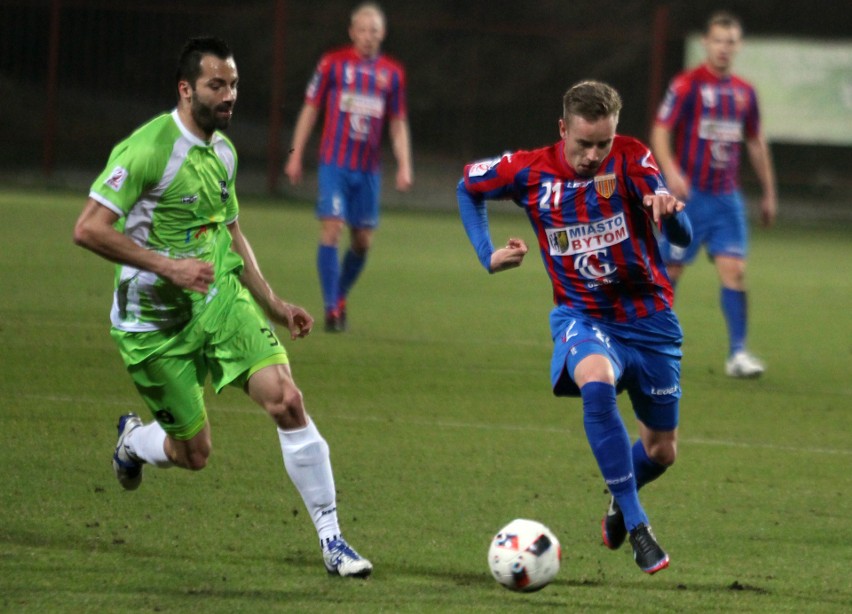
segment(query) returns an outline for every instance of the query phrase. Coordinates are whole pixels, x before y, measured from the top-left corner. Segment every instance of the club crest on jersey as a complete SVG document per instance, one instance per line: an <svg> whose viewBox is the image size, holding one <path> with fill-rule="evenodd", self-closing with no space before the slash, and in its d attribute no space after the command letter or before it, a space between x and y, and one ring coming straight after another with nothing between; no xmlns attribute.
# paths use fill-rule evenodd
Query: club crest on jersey
<svg viewBox="0 0 852 614"><path fill-rule="evenodd" d="M736 107L739 112L743 112L747 109L748 105L748 93L744 89L740 88L734 88L733 95Z"/></svg>
<svg viewBox="0 0 852 614"><path fill-rule="evenodd" d="M220 189L220 196L221 202L225 202L229 199L230 195L228 190L226 181L220 179L219 183Z"/></svg>
<svg viewBox="0 0 852 614"><path fill-rule="evenodd" d="M124 168L118 165L111 173L108 179L103 183L115 191L118 192L129 175L129 172Z"/></svg>
<svg viewBox="0 0 852 614"><path fill-rule="evenodd" d="M616 176L613 172L605 175L595 177L594 181L596 192L602 197L606 199L610 198L615 191L616 185Z"/></svg>
<svg viewBox="0 0 852 614"><path fill-rule="evenodd" d="M379 90L383 90L387 89L390 79L389 72L385 69L381 69L376 75L376 85Z"/></svg>

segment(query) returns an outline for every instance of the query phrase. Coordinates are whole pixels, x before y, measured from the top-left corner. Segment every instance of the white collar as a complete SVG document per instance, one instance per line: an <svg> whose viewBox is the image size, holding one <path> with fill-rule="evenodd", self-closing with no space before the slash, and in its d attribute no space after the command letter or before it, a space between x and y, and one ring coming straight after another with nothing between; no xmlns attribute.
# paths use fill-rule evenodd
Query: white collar
<svg viewBox="0 0 852 614"><path fill-rule="evenodd" d="M221 138L215 131L212 136L210 142L205 141L195 135L184 125L179 116L177 108L175 108L171 113L173 119L177 125L182 135L194 145L202 147L209 147L216 143Z"/></svg>

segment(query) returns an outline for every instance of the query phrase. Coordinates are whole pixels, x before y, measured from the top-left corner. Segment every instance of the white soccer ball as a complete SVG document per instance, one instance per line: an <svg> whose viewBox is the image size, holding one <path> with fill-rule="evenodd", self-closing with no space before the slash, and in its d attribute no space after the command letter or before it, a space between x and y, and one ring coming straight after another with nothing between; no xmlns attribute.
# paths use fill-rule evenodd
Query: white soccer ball
<svg viewBox="0 0 852 614"><path fill-rule="evenodd" d="M561 558L561 546L555 535L542 523L527 519L515 519L500 530L492 539L488 555L488 562L493 577L503 586L513 591L530 592L542 589L553 580L559 571Z"/></svg>

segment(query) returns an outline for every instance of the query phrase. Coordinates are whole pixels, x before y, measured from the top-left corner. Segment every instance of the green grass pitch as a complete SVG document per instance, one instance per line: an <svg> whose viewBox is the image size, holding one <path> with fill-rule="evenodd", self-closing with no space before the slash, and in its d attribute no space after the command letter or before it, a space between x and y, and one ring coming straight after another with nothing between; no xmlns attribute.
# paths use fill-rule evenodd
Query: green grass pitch
<svg viewBox="0 0 852 614"><path fill-rule="evenodd" d="M386 210L368 266L350 299L350 333L329 336L320 327L307 339L286 343L309 410L332 448L342 526L349 541L376 565L368 581L347 581L326 576L312 526L285 472L272 422L237 389L207 397L215 447L208 468L198 473L147 468L139 491L122 492L109 466L117 416L143 409L107 333L112 266L71 243L72 226L85 198L80 194L20 190L0 194L0 609L5 612L446 612L545 611L597 612L839 612L852 610L852 523L850 517L852 442L852 286L850 229L785 226L753 233L750 266L751 347L769 364L766 375L758 381L730 381L722 375L726 342L714 270L705 260L694 265L682 280L676 306L686 332L679 463L641 493L658 537L672 557L671 568L649 578L637 570L628 547L613 553L602 547L598 526L608 498L584 436L579 401L551 397L548 384L550 288L536 252L521 268L490 277L480 267L455 213ZM244 199L241 221L265 272L281 295L322 316L314 267L317 226L310 206L281 200ZM485 562L489 539L505 522L524 515L549 524L563 545L563 566L552 586L532 595L510 593L492 581ZM494 241L513 235L533 241L527 222L508 203L491 205ZM625 396L618 399L632 436L637 431Z"/></svg>

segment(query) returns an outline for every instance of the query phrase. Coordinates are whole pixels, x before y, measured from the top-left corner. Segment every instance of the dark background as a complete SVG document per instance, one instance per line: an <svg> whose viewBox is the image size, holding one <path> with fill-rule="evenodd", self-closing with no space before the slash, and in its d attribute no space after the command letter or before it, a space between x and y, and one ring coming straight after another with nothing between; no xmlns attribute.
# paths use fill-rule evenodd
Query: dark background
<svg viewBox="0 0 852 614"><path fill-rule="evenodd" d="M214 34L227 39L235 51L241 81L237 113L230 132L241 154L241 190L289 191L280 172L270 183L269 162L286 149L307 82L322 51L348 43L348 16L355 2L335 0L260 0L195 2L67 0L0 1L0 129L5 141L0 154L3 181L62 182L86 186L105 163L112 145L145 120L175 105L174 65L181 43L191 35ZM710 12L725 7L741 16L748 35L780 35L832 40L852 38L852 8L848 1L707 1L601 0L597 2L477 0L403 1L381 3L388 17L388 34L383 50L405 63L417 183L408 200L429 199L431 184L446 185L467 160L555 142L563 90L580 79L598 78L620 90L625 102L618 131L646 139L657 101L655 95L683 65L685 35L701 30ZM852 147L772 143L782 191L846 200L852 164ZM54 99L49 89L51 40L57 40ZM756 185L746 163L742 178L747 191ZM278 31L282 63L273 70ZM662 51L658 67L651 62L655 43ZM655 18L663 8L666 19L661 32ZM54 125L56 138L46 145L45 136ZM281 129L269 134L277 112ZM393 158L386 156L386 169L393 169ZM51 114L49 100L57 101Z"/></svg>

